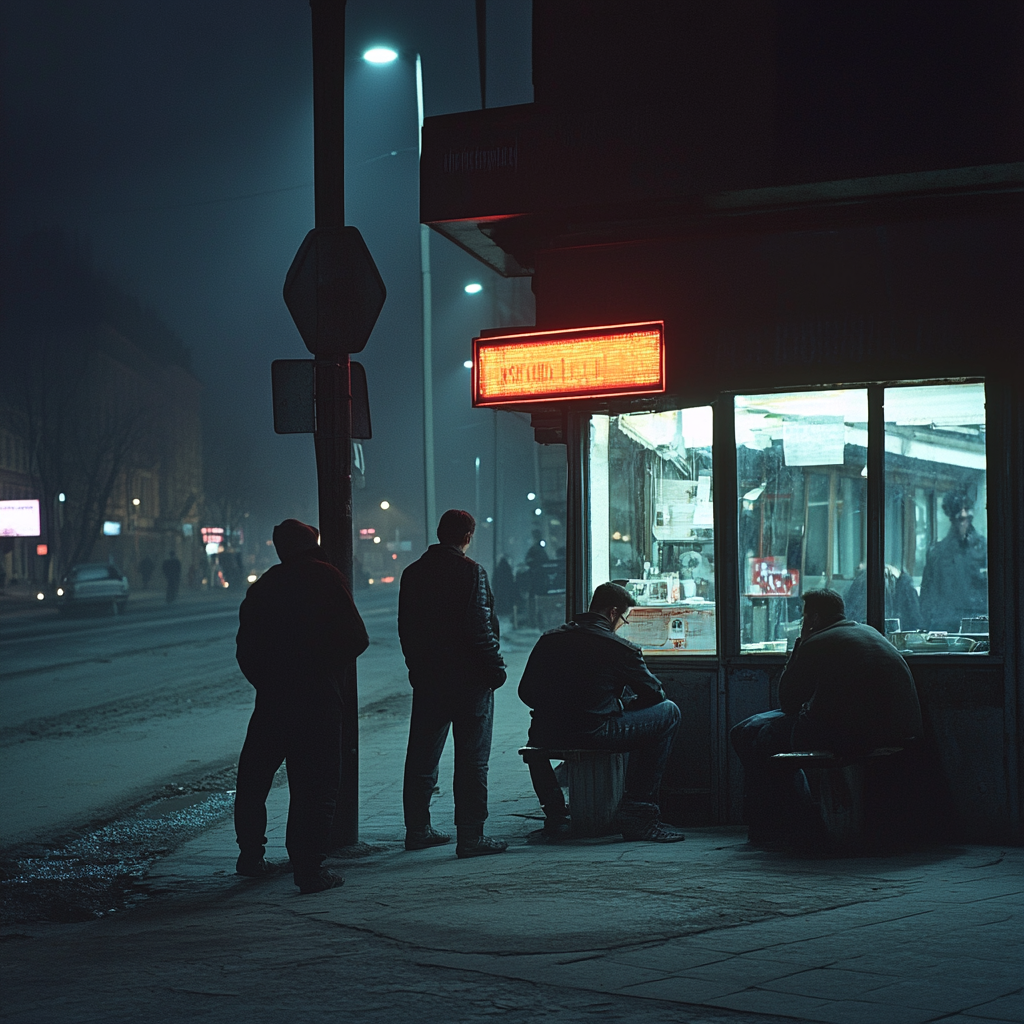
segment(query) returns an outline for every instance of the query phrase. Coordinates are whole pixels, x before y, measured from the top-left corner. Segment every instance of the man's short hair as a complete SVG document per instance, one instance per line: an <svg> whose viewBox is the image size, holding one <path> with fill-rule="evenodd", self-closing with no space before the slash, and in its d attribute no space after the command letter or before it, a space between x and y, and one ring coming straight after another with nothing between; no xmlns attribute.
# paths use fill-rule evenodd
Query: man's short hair
<svg viewBox="0 0 1024 1024"><path fill-rule="evenodd" d="M942 508L947 517L952 520L959 517L961 510L966 509L969 513L973 510L974 504L973 498L965 491L953 491L946 494L942 501Z"/></svg>
<svg viewBox="0 0 1024 1024"><path fill-rule="evenodd" d="M468 512L463 510L449 509L442 515L437 528L437 536L440 543L448 545L461 545L467 534L472 535L475 531L475 518Z"/></svg>
<svg viewBox="0 0 1024 1024"><path fill-rule="evenodd" d="M595 589L589 608L590 612L603 612L613 608L620 609L626 609L634 607L637 603L627 589L618 584L607 582L600 585Z"/></svg>
<svg viewBox="0 0 1024 1024"><path fill-rule="evenodd" d="M805 592L802 596L805 615L809 612L824 623L831 623L845 618L845 604L842 595L833 589L824 588Z"/></svg>

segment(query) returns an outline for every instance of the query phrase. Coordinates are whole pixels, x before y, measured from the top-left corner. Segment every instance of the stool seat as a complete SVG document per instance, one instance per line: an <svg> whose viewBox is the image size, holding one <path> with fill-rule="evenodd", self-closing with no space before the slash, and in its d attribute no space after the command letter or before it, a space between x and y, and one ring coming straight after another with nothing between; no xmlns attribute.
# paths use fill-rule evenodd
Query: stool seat
<svg viewBox="0 0 1024 1024"><path fill-rule="evenodd" d="M526 746L517 751L526 764L544 760L549 761L555 760L565 762L568 780L571 835L575 838L586 838L612 834L614 818L622 797L624 787L626 754L611 751L579 748L544 748Z"/></svg>
<svg viewBox="0 0 1024 1024"><path fill-rule="evenodd" d="M865 843L865 809L864 804L865 770L868 765L903 752L904 746L878 748L847 754L826 750L794 751L772 755L771 762L778 768L804 772L812 802L816 806L830 846L837 852L854 851Z"/></svg>

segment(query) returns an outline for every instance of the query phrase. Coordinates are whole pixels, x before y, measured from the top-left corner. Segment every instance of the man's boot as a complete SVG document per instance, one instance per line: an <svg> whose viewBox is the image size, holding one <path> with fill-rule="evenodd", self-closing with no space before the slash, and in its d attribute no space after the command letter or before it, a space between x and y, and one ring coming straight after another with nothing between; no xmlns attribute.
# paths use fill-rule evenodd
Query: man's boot
<svg viewBox="0 0 1024 1024"><path fill-rule="evenodd" d="M507 849L507 842L483 836L483 824L473 826L457 826L457 839L456 854L459 859L502 853Z"/></svg>

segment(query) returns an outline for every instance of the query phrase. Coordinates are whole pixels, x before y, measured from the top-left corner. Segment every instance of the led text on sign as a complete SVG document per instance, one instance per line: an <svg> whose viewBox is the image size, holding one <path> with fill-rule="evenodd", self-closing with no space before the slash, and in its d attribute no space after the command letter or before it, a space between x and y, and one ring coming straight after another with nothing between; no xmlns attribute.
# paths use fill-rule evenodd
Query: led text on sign
<svg viewBox="0 0 1024 1024"><path fill-rule="evenodd" d="M606 327L507 335L474 339L473 381L473 405L480 406L665 392L664 327L662 321Z"/></svg>

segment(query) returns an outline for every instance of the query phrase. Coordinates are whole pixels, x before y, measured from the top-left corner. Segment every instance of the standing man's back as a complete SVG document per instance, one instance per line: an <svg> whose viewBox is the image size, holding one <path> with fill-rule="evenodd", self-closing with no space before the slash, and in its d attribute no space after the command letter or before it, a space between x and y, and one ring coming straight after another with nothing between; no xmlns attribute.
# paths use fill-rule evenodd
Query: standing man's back
<svg viewBox="0 0 1024 1024"><path fill-rule="evenodd" d="M475 521L467 511L449 510L443 515L437 529L439 544L432 546L403 572L400 589L399 633L414 695L403 787L407 850L416 850L447 843L451 836L430 827L429 802L437 782L439 760L451 727L456 745L455 791L455 818L458 835L457 856L469 857L502 852L508 844L483 836L483 824L487 817L487 777L493 719L493 691L505 682L504 663L499 650L498 625L485 569L465 554L475 532Z"/></svg>
<svg viewBox="0 0 1024 1024"><path fill-rule="evenodd" d="M286 762L290 794L286 842L295 882L304 894L338 886L343 879L323 868L340 780L341 686L349 667L370 643L341 571L320 558L318 530L291 518L274 528L273 540L282 563L271 568L250 587L240 607L236 651L239 667L256 690L256 703L239 760L235 804L235 825L239 854L236 873L258 878L273 871L264 859L266 839L266 801L277 769Z"/></svg>

